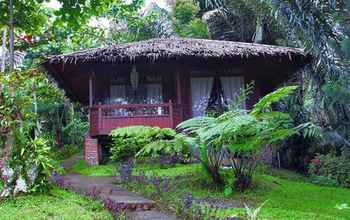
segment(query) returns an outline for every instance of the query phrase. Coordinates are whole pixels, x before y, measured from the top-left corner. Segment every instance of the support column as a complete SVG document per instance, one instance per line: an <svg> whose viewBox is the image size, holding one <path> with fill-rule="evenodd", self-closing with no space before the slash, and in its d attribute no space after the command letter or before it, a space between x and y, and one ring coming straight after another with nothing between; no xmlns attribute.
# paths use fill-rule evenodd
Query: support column
<svg viewBox="0 0 350 220"><path fill-rule="evenodd" d="M89 107L92 107L93 103L93 94L94 96L93 91L93 84L92 77L90 74L89 79Z"/></svg>
<svg viewBox="0 0 350 220"><path fill-rule="evenodd" d="M98 140L97 138L93 138L88 135L85 136L84 145L84 158L86 162L89 166L99 165L99 164L101 160L102 153L101 150L101 146L99 145Z"/></svg>
<svg viewBox="0 0 350 220"><path fill-rule="evenodd" d="M180 73L177 69L177 71L175 75L176 78L175 79L176 96L176 100L177 104L182 104L182 91L181 78Z"/></svg>

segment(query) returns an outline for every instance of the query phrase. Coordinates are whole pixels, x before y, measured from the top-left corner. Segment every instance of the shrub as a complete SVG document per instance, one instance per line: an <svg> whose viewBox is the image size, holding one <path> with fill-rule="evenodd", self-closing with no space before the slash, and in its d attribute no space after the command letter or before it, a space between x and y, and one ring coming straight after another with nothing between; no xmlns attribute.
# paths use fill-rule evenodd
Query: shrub
<svg viewBox="0 0 350 220"><path fill-rule="evenodd" d="M58 164L50 156L50 148L46 139L45 138L37 137L33 139L27 134L19 132L15 134L13 154L8 164L4 169L6 169L6 175L2 175L5 186L1 196L17 195L21 193L34 192L46 192L49 188L49 178L54 171L58 169Z"/></svg>
<svg viewBox="0 0 350 220"><path fill-rule="evenodd" d="M85 134L88 132L89 124L85 121L78 117L74 117L66 126L62 128L62 134L64 143L70 145L74 145L80 147L82 147L83 146Z"/></svg>
<svg viewBox="0 0 350 220"><path fill-rule="evenodd" d="M189 159L190 155L190 146L185 136L181 134L177 134L171 139L158 139L148 144L139 151L136 155L139 158L149 157L156 158L160 158L162 163L168 164L180 160L184 161Z"/></svg>
<svg viewBox="0 0 350 220"><path fill-rule="evenodd" d="M126 160L134 156L142 147L151 142L153 137L157 134L157 128L148 127L142 126L129 126L131 127L120 128L116 129L111 132L110 136L112 140L111 151L111 160Z"/></svg>
<svg viewBox="0 0 350 220"><path fill-rule="evenodd" d="M69 158L75 154L80 152L81 150L82 149L77 146L72 144L67 144L69 145L65 145L61 148L58 148L56 147L52 149L52 157L56 160L61 160Z"/></svg>
<svg viewBox="0 0 350 220"><path fill-rule="evenodd" d="M225 156L231 163L235 178L234 183L234 187L240 190L244 190L248 188L252 181L252 176L257 164L257 160L262 149L267 144L274 144L297 133L304 125L299 126L294 129L291 125L291 120L289 114L272 110L272 104L282 100L295 91L297 87L293 86L281 88L261 98L249 113L244 110L240 109L240 102L234 103L229 111L217 117L198 117L182 122L179 126L184 132L192 134L197 138L201 153L201 162L212 177L214 182L221 185L223 182L220 176L219 169ZM243 91L242 98L246 98L245 91Z"/></svg>
<svg viewBox="0 0 350 220"><path fill-rule="evenodd" d="M111 151L111 160L126 160L133 157L137 154L141 157L145 157L159 155L163 153L177 153L182 152L182 147L184 143L183 139L172 129L168 128L151 127L143 126L129 126L131 127L120 128L116 129L111 132L110 136L112 140Z"/></svg>
<svg viewBox="0 0 350 220"><path fill-rule="evenodd" d="M332 154L328 154L324 155L317 155L311 162L309 166L309 173L312 182L325 185L334 185L334 182L341 186L350 187L350 160L343 155L339 156L335 156Z"/></svg>
<svg viewBox="0 0 350 220"><path fill-rule="evenodd" d="M309 180L310 182L318 185L327 186L338 186L338 183L333 179L327 176L323 176L315 175L314 174L310 176L310 180Z"/></svg>

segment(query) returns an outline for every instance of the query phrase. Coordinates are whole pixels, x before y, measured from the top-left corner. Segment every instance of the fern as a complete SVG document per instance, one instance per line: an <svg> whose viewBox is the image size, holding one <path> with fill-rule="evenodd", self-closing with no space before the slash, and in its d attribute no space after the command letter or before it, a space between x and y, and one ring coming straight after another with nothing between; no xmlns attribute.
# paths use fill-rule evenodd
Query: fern
<svg viewBox="0 0 350 220"><path fill-rule="evenodd" d="M274 103L278 102L292 94L298 87L299 86L286 86L288 87L283 87L273 92L268 94L259 100L258 103L255 104L253 109L250 114L254 116L257 116L264 111L269 110L271 110L271 105Z"/></svg>
<svg viewBox="0 0 350 220"><path fill-rule="evenodd" d="M170 152L179 153L178 150L181 144L185 144L186 141L180 142L180 138L173 129L167 128L162 129L158 127L138 126L130 126L113 130L110 134L112 140L111 151L111 159L115 160L126 159L136 156L138 157L153 156L162 153L170 154Z"/></svg>
<svg viewBox="0 0 350 220"><path fill-rule="evenodd" d="M168 140L166 140L162 139L153 141L144 146L141 150L137 152L136 156L137 158L150 157L158 157L161 155L183 155L188 158L190 152L189 148L190 144L186 141L188 140L184 135L180 134L179 135L175 135L172 139Z"/></svg>
<svg viewBox="0 0 350 220"><path fill-rule="evenodd" d="M212 117L199 117L188 120L180 124L178 128L182 129L184 133L189 133L197 138L199 142L201 159L202 162L207 171L211 172L214 182L219 174L218 170L221 164L223 151L236 158L231 161L236 179L236 186L242 190L249 186L256 163L257 156L265 144L274 144L279 142L286 138L298 133L302 129L298 127L294 128L290 117L287 113L272 111L272 104L280 101L294 92L298 88L295 86L287 86L279 89L263 97L254 107L252 111L248 112L233 108L216 118Z"/></svg>

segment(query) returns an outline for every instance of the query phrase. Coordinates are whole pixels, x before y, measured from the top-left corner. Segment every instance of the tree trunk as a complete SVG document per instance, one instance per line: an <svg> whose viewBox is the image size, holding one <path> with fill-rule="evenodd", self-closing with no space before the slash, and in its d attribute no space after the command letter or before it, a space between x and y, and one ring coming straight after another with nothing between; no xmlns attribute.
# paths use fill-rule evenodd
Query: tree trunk
<svg viewBox="0 0 350 220"><path fill-rule="evenodd" d="M36 91L36 87L34 84L33 89L33 96L34 112L37 117L38 117L38 109L37 98ZM34 129L34 133L35 137L38 137L41 132L41 125L39 119L40 118L36 118L36 128Z"/></svg>
<svg viewBox="0 0 350 220"><path fill-rule="evenodd" d="M220 186L224 184L224 183L220 175L219 170L220 169L212 168L208 168L210 169L210 173L215 184Z"/></svg>
<svg viewBox="0 0 350 220"><path fill-rule="evenodd" d="M62 138L62 134L61 130L57 129L56 130L56 143L59 148L63 148L64 144L63 146Z"/></svg>
<svg viewBox="0 0 350 220"><path fill-rule="evenodd" d="M10 38L9 45L10 45L9 49L10 55L10 74L14 69L14 16L13 0L9 0L9 6L10 22L9 20L10 30L9 29Z"/></svg>
<svg viewBox="0 0 350 220"><path fill-rule="evenodd" d="M241 191L246 191L244 190L248 189L252 182L252 176L246 175L242 173L239 173L235 175L236 179L234 183L235 184L235 188Z"/></svg>
<svg viewBox="0 0 350 220"><path fill-rule="evenodd" d="M28 189L28 185L25 179L22 175L24 167L16 167L12 168L8 162L11 160L13 149L15 142L14 136L11 126L10 129L5 135L5 145L4 150L2 156L3 163L1 165L1 179L3 180L4 184L3 190L1 191L0 196L1 197L15 196L16 194L26 193ZM13 73L14 67L14 9L13 0L9 0L9 16L10 14L9 27L10 40L9 43L10 47L9 48L10 57L9 70L9 74ZM14 92L11 92L10 96L14 96ZM19 118L22 127L22 120Z"/></svg>
<svg viewBox="0 0 350 220"><path fill-rule="evenodd" d="M4 184L4 185L2 192L1 190L0 197L7 197L11 195L13 191L12 183L13 173L7 162L11 159L14 140L12 132L11 131L6 133L5 138L5 142L4 149L1 156L2 161L1 166L1 178Z"/></svg>
<svg viewBox="0 0 350 220"><path fill-rule="evenodd" d="M6 52L7 50L6 45L7 29L5 28L3 32L2 39L2 48L1 61L1 65L0 72L5 72L6 66Z"/></svg>

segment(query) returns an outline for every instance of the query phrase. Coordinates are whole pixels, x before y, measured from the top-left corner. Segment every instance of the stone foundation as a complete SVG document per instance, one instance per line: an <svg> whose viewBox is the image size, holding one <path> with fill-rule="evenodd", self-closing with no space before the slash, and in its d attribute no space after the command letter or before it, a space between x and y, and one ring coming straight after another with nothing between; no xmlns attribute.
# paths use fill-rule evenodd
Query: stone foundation
<svg viewBox="0 0 350 220"><path fill-rule="evenodd" d="M96 165L97 165L101 162L101 158L102 154L100 144L99 146L98 140L97 138L93 138L87 135L85 138L84 145L84 158L87 164L91 166Z"/></svg>

